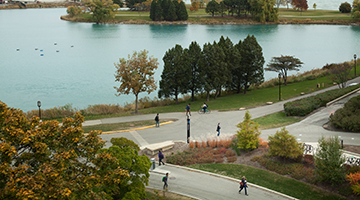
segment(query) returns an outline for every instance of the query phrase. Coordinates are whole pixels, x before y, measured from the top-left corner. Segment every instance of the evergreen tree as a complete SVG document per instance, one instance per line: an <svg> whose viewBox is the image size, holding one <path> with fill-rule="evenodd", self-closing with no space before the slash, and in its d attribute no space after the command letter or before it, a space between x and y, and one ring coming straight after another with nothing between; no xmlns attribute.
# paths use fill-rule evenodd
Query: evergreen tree
<svg viewBox="0 0 360 200"><path fill-rule="evenodd" d="M183 21L188 19L188 15L186 7L184 2L182 0L179 4L179 8L177 16L179 21L180 20Z"/></svg>
<svg viewBox="0 0 360 200"><path fill-rule="evenodd" d="M150 19L153 21L155 21L155 17L156 5L156 0L153 0L151 4L150 13Z"/></svg>
<svg viewBox="0 0 360 200"><path fill-rule="evenodd" d="M186 67L189 66L183 49L178 43L174 48L168 50L165 54L163 58L164 63L164 67L159 84L160 85L160 89L158 93L159 98L163 97L167 97L174 96L177 105L178 102L178 96L181 94L186 93L187 85L188 83L186 77L188 76L188 72Z"/></svg>
<svg viewBox="0 0 360 200"><path fill-rule="evenodd" d="M194 94L201 90L202 86L202 80L200 72L200 66L202 58L202 54L201 47L196 42L192 42L189 46L189 48L187 51L187 56L189 59L189 63L190 69L188 73L190 73L188 88L188 91L192 92L191 93L191 98L193 102L194 100Z"/></svg>
<svg viewBox="0 0 360 200"><path fill-rule="evenodd" d="M156 0L156 2L154 16L155 21L161 21L162 17L162 13L161 2L160 0Z"/></svg>
<svg viewBox="0 0 360 200"><path fill-rule="evenodd" d="M340 148L340 140L336 135L327 139L323 137L319 139L318 144L319 142L318 148L314 156L315 160L315 173L318 177L320 181L328 182L332 184L333 186L337 185L344 180L346 174L345 169L343 165L345 161L345 156L344 158L343 153Z"/></svg>
<svg viewBox="0 0 360 200"><path fill-rule="evenodd" d="M203 88L207 93L207 101L209 101L209 95L212 90L216 90L215 99L219 93L221 86L225 85L225 84L230 77L230 73L227 67L227 63L225 62L226 58L225 54L221 47L215 42L213 44L207 43L209 44L204 44L203 51L203 55L201 65L201 75L204 80L204 84Z"/></svg>
<svg viewBox="0 0 360 200"><path fill-rule="evenodd" d="M168 0L163 0L165 1L169 1L169 5L167 14L165 20L170 21L175 21L179 18L178 17L176 14L175 4L172 1Z"/></svg>
<svg viewBox="0 0 360 200"><path fill-rule="evenodd" d="M163 19L166 20L167 20L166 17L167 19L167 15L169 15L169 7L171 3L171 1L169 0L161 0L162 14Z"/></svg>
<svg viewBox="0 0 360 200"><path fill-rule="evenodd" d="M303 154L303 148L302 143L298 143L295 136L292 135L283 127L280 131L276 131L275 135L274 136L270 136L268 137L269 143L269 154L275 156L279 156L288 159L288 158L293 159L301 158Z"/></svg>
<svg viewBox="0 0 360 200"><path fill-rule="evenodd" d="M236 49L231 41L227 36L226 40L222 35L221 37L218 44L223 50L226 56L225 61L227 63L227 67L230 72L231 75L226 84L227 89L238 89L238 93L240 92L240 88L236 84L238 79L242 79L242 73L238 72L240 67L239 62L240 64L241 56L238 50L239 49Z"/></svg>
<svg viewBox="0 0 360 200"><path fill-rule="evenodd" d="M236 135L238 139L238 143L237 144L239 149L248 150L252 150L258 148L260 140L259 137L261 133L259 129L259 126L257 122L251 121L251 116L249 112L250 111L246 111L244 118L244 121L239 123L237 126L240 130L238 130Z"/></svg>
<svg viewBox="0 0 360 200"><path fill-rule="evenodd" d="M220 6L218 2L214 0L211 0L207 5L205 10L207 14L208 13L211 13L212 17L214 17L214 14L219 12L219 8Z"/></svg>
<svg viewBox="0 0 360 200"><path fill-rule="evenodd" d="M239 42L236 46L236 47L239 51L242 59L241 58L240 66L242 70L244 78L242 82L243 82L244 86L244 94L246 94L247 90L248 87L252 84L259 84L263 82L264 78L264 71L263 66L265 62L263 55L261 46L258 43L254 35L250 36L249 34L246 39L243 42L239 41Z"/></svg>

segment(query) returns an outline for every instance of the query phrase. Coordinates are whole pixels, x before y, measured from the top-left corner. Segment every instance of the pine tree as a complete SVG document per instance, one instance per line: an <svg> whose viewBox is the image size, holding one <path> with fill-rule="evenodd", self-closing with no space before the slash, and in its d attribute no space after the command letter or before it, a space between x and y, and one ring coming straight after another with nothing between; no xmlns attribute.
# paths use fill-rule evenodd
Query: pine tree
<svg viewBox="0 0 360 200"><path fill-rule="evenodd" d="M170 21L176 21L178 18L177 14L176 16L176 11L175 6L173 2L169 0L169 5L168 12L166 16L165 20ZM163 0L166 1L168 0Z"/></svg>
<svg viewBox="0 0 360 200"><path fill-rule="evenodd" d="M188 19L188 15L186 7L184 2L182 0L179 4L179 8L177 17L179 18L177 19L183 21Z"/></svg>
<svg viewBox="0 0 360 200"><path fill-rule="evenodd" d="M246 111L244 118L244 121L239 123L237 127L241 129L237 131L238 144L237 142L237 144L239 149L248 150L252 150L258 148L259 144L259 137L261 133L259 130L259 125L255 122L251 121L251 116L249 112L250 111Z"/></svg>
<svg viewBox="0 0 360 200"><path fill-rule="evenodd" d="M202 54L201 47L196 42L192 42L189 46L189 47L187 51L187 56L189 59L189 63L190 69L188 89L191 93L192 102L193 101L194 101L194 94L201 90L202 84L202 80L200 72L200 63L202 59Z"/></svg>
<svg viewBox="0 0 360 200"><path fill-rule="evenodd" d="M263 66L265 62L263 55L261 46L258 43L254 35L250 36L249 34L246 39L243 42L239 41L239 42L236 46L236 47L239 51L242 59L241 58L240 66L244 75L243 79L244 89L244 94L246 94L247 90L248 87L252 84L259 84L263 82L264 80L264 70Z"/></svg>
<svg viewBox="0 0 360 200"><path fill-rule="evenodd" d="M188 72L187 67L189 66L187 58L184 54L184 50L181 46L177 44L174 48L168 50L165 54L163 58L164 64L164 69L161 76L160 84L160 89L158 93L159 98L163 97L167 97L174 96L177 104L178 102L178 96L187 92L187 78Z"/></svg>

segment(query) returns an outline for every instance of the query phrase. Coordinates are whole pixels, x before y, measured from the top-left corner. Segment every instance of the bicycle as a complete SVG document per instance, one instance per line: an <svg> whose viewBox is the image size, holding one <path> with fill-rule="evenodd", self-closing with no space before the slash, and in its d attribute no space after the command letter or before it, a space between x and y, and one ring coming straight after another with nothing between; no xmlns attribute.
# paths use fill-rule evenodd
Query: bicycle
<svg viewBox="0 0 360 200"><path fill-rule="evenodd" d="M204 113L204 109L201 109L197 111L199 112L197 113L202 114L210 114L211 112L211 110L207 109L206 108Z"/></svg>

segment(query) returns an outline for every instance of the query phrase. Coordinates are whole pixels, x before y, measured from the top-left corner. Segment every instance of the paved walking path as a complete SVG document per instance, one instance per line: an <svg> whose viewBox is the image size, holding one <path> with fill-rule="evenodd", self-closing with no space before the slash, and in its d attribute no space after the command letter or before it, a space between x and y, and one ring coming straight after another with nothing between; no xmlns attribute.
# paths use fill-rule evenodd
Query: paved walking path
<svg viewBox="0 0 360 200"><path fill-rule="evenodd" d="M162 185L161 178L166 171L171 171L169 183L171 192L186 194L199 199L236 199L244 197L238 194L238 182L227 178L196 172L182 168L166 165L151 172L149 187L158 189L162 189ZM187 120L184 112L178 112L176 113L160 113L160 119L178 119L177 121L160 126L160 128L151 127L118 132L112 132L101 135L101 138L107 142L106 147L111 146L110 139L116 137L124 137L133 141L140 146L168 141L186 141L187 133ZM342 106L349 98L360 94L356 93L351 96L318 111L300 122L290 125L286 127L290 134L294 135L302 142L317 142L322 135L326 137L335 135L339 136L344 140L344 144L355 145L360 145L360 135L355 133L327 131L321 127L328 121L329 115ZM197 113L198 108L192 107L193 112L191 116L191 136L193 138L216 134L216 126L219 121L222 127L221 134L235 134L238 129L236 125L243 120L245 110L239 111L218 112L213 110L211 114L205 115ZM337 85L329 88L309 94L301 96L269 105L248 109L253 118L255 118L282 111L284 103L338 88ZM104 119L88 121L84 122L84 126L99 124L105 124L125 122L147 120L153 120L155 115L149 114L115 118ZM246 198L259 199L283 199L287 197L259 187L252 187L250 183L249 192L250 196ZM276 133L281 128L262 130L261 137L267 140L268 136ZM355 82L360 82L360 77L348 82L348 84Z"/></svg>
<svg viewBox="0 0 360 200"><path fill-rule="evenodd" d="M150 188L161 190L163 186L162 178L166 172L169 172L168 191L185 195L195 199L210 200L237 200L242 198L275 200L296 199L286 195L252 184L250 179L248 185L248 196L245 196L245 191L243 190L239 195L239 184L240 180L216 174L180 166L166 164L156 168L151 172L149 184Z"/></svg>

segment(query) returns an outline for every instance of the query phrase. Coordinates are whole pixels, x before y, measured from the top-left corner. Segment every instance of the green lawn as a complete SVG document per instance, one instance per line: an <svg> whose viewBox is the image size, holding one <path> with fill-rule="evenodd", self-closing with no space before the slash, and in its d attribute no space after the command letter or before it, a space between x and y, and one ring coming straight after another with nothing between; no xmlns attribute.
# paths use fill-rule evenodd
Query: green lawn
<svg viewBox="0 0 360 200"><path fill-rule="evenodd" d="M235 178L240 180L242 176L246 176L247 180L251 183L271 189L276 191L299 199L306 200L333 200L346 199L339 196L333 195L327 192L310 185L294 179L279 175L275 173L266 170L255 168L249 166L234 164L196 164L188 167L219 174L226 176ZM251 189L251 184L249 184L249 185Z"/></svg>
<svg viewBox="0 0 360 200"><path fill-rule="evenodd" d="M257 122L260 126L260 130L275 128L279 127L283 127L300 121L304 118L302 117L297 117L285 116L287 115L283 112L280 112L272 114L266 116L254 119L252 119L252 121Z"/></svg>

